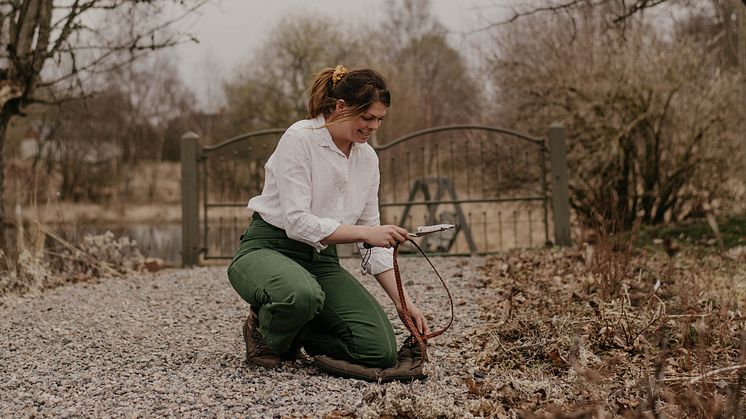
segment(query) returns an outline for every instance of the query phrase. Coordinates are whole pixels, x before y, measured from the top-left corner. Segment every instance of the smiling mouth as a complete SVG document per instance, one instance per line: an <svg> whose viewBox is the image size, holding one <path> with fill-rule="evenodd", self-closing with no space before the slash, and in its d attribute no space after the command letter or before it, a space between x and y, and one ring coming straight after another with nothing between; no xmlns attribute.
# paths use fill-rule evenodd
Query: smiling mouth
<svg viewBox="0 0 746 419"><path fill-rule="evenodd" d="M371 134L370 132L366 132L362 130L358 130L362 137L367 138L365 139L369 138L370 134Z"/></svg>

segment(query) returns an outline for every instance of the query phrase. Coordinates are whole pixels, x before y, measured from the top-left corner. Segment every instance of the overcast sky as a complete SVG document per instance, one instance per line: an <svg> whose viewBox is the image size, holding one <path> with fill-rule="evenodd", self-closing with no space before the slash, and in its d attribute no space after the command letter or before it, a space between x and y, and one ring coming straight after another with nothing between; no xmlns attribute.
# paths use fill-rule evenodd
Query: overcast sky
<svg viewBox="0 0 746 419"><path fill-rule="evenodd" d="M190 23L190 31L200 40L199 44L191 44L178 47L175 51L180 61L182 78L204 99L200 103L207 105L219 98L220 80L230 74L238 64L248 59L252 51L264 41L266 33L285 15L291 12L307 11L329 15L348 22L353 22L363 19L367 22L378 22L385 14L385 0L212 0L202 10L200 15ZM450 39L453 43L468 42L468 38L457 34L468 31L484 23L485 14L495 16L495 9L487 6L494 4L494 0L431 0L433 13L453 34Z"/></svg>

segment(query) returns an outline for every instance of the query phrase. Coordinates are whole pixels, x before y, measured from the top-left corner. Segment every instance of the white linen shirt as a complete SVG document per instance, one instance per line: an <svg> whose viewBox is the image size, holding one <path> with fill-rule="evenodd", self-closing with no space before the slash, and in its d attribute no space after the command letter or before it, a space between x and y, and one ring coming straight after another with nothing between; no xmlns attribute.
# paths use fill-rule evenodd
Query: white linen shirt
<svg viewBox="0 0 746 419"><path fill-rule="evenodd" d="M289 238L311 245L319 252L327 247L319 242L331 234L342 224L353 224L369 226L380 226L380 216L378 208L378 191L380 180L378 156L368 143L353 143L349 158L335 145L325 123L325 118L321 115L313 119L297 121L282 135L275 150L265 165L265 180L262 194L251 198L247 204L248 209L259 213L266 222L285 230ZM370 250L370 257L363 257L363 273L376 275L393 267L393 250L377 247ZM369 252L358 243L361 256Z"/></svg>

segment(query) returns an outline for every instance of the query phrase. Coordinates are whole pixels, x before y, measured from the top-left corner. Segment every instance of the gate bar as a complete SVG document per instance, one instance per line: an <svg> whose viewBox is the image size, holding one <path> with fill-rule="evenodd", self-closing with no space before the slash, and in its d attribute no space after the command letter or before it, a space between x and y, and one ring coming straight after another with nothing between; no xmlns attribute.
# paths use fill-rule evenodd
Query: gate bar
<svg viewBox="0 0 746 419"><path fill-rule="evenodd" d="M198 261L199 233L199 201L198 172L197 167L200 148L197 134L193 132L187 132L181 138L181 158L182 220L182 264L184 267L197 265Z"/></svg>
<svg viewBox="0 0 746 419"><path fill-rule="evenodd" d="M464 203L478 203L501 202L524 201L537 201L544 200L544 197L540 196L529 196L527 197L497 198L470 199L454 200L434 200L412 201L388 203L379 203L379 207L415 205L451 204Z"/></svg>
<svg viewBox="0 0 746 419"><path fill-rule="evenodd" d="M544 142L544 138L531 137L521 133L507 129L499 128L492 126L473 124L459 124L455 125L449 125L426 129L414 132L398 138L389 143L381 146L373 145L373 148L377 151L383 151L409 139L427 134L445 131L471 129L482 130L506 134L543 146Z"/></svg>
<svg viewBox="0 0 746 419"><path fill-rule="evenodd" d="M561 124L557 123L553 123L548 130L548 136L550 143L550 150L552 181L552 194L555 237L556 244L563 246L568 246L572 245L570 233L570 218L569 199L568 174L566 157L565 130Z"/></svg>

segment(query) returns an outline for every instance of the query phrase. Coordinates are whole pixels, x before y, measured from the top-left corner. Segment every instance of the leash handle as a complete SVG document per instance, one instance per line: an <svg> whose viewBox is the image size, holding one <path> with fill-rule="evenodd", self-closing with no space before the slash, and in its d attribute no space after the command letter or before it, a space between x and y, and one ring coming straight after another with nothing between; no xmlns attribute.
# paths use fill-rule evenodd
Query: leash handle
<svg viewBox="0 0 746 419"><path fill-rule="evenodd" d="M383 246L377 246L367 243L368 242L363 242L363 247L366 249L371 249L375 247L382 247L386 248ZM397 246L400 244L397 240L396 245ZM414 237L418 237L416 236L411 236Z"/></svg>
<svg viewBox="0 0 746 419"><path fill-rule="evenodd" d="M438 232L442 232L451 229L460 227L456 224L438 224L434 225L425 225L416 227L416 232L409 232L407 235L408 239L415 238L434 233ZM377 246L375 246L366 242L363 242L363 248L370 249ZM426 259L427 258L421 248L420 251ZM397 241L397 245L399 244ZM415 246L420 247L416 245L416 243Z"/></svg>

